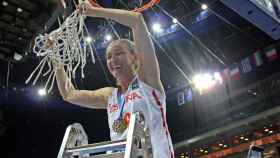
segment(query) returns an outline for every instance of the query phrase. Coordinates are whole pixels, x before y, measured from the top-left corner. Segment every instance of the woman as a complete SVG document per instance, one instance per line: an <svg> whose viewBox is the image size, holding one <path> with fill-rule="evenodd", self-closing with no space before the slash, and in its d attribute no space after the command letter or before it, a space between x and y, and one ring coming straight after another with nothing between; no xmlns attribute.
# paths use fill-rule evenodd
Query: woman
<svg viewBox="0 0 280 158"><path fill-rule="evenodd" d="M71 88L66 89L65 86L67 80L67 77L63 67L59 66L56 73L57 81L60 93L65 101L85 107L96 109L107 109L111 140L120 140L126 138L127 128L131 112L141 111L143 114L147 123L150 132L153 154L153 158L173 158L174 154L171 140L166 121L166 108L165 93L160 78L160 73L159 66L154 47L144 20L140 13L122 10L97 8L86 2L84 14L88 16L112 19L131 28L134 36L134 42L123 39L111 42L107 48L106 53L107 67L118 83L119 88L107 87L91 91L83 90L77 90L71 84Z"/></svg>

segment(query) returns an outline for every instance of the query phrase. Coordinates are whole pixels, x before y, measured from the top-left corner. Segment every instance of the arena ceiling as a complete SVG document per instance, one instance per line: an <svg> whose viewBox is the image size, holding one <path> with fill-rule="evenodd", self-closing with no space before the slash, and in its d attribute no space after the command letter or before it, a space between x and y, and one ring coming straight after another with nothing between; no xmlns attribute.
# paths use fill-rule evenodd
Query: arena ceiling
<svg viewBox="0 0 280 158"><path fill-rule="evenodd" d="M40 31L44 29L44 25L51 16L55 6L58 5L53 1L45 1L33 0L29 1L21 0L10 0L6 1L1 1L0 22L0 30L1 28L0 40L1 60L8 60L12 57L15 52L24 56L26 51L27 53L30 46L30 42L34 36Z"/></svg>
<svg viewBox="0 0 280 158"><path fill-rule="evenodd" d="M159 5L175 17L193 33L210 52L201 49L202 46L185 32L181 30L176 33L165 42L161 42L171 57L177 62L179 67L189 76L192 76L194 72L208 67L209 63L214 68L222 68L235 62L254 51L267 45L273 41L270 37L229 9L217 0L192 1L186 0L182 1L164 0ZM63 12L62 6L59 1L51 0L47 1L31 0L8 0L1 1L0 22L0 51L1 73L4 77L7 72L7 64L9 60L13 66L13 74L11 74L10 82L16 86L25 86L22 78L26 78L32 71L39 60L32 52L33 43L36 36L41 33L48 33L57 27L57 17L62 16ZM162 71L162 77L166 89L175 88L177 83L187 83L186 80L173 63L158 49L158 54ZM103 70L101 65L89 66L90 71L86 72L91 79L93 75L99 78L93 82L88 83L90 87L100 87L98 85L103 85L112 82L111 76L105 73L109 72ZM172 20L156 7L144 12L145 18L150 29L154 21L160 21L164 27L169 25ZM99 34L99 37L105 36L99 33L110 28L106 22L89 18L88 23L90 30L94 35ZM117 1L105 0L98 1L105 6L116 8L126 8L125 4L132 3L124 0ZM207 11L213 14L198 22L197 18L201 12L201 3L207 3L212 10ZM129 35L128 31L114 24L120 34L125 38ZM191 55L201 59L200 62L193 62ZM5 87L6 78L2 77L1 81L1 85ZM225 63L221 64L211 53L215 55ZM170 79L169 75L165 76L164 74L174 74L174 78ZM159 41L166 37L158 38ZM68 13L72 10L67 9ZM15 77L14 73L19 74ZM102 60L104 66L104 58Z"/></svg>

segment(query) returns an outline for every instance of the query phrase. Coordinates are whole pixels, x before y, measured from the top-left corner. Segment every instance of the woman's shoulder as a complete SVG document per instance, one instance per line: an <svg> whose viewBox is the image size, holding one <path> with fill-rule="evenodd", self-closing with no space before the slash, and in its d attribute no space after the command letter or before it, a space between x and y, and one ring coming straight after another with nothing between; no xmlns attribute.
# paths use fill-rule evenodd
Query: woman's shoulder
<svg viewBox="0 0 280 158"><path fill-rule="evenodd" d="M139 83L139 87L141 87L160 96L165 96L165 92L163 88L160 89L155 87L144 81L138 77L137 79Z"/></svg>

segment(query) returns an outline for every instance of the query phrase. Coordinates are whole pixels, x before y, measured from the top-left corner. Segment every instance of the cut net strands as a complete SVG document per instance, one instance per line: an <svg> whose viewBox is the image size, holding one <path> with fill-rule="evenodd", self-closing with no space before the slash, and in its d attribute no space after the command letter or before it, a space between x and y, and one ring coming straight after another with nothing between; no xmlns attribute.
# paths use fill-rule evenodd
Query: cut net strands
<svg viewBox="0 0 280 158"><path fill-rule="evenodd" d="M81 75L84 79L84 68L86 64L87 51L87 47L89 47L92 60L93 63L95 63L95 59L93 54L93 50L91 44L86 45L85 33L84 29L88 35L88 31L84 22L85 18L84 15L78 13L78 11L75 11L61 24L59 20L59 28L55 30L48 34L40 35L35 38L35 43L33 48L33 52L38 56L43 57L43 58L35 69L30 75L26 81L26 84L30 82L34 75L37 74L32 84L35 85L42 73L44 77L48 75L47 81L44 88L47 89L48 94L52 90L55 78L55 74L56 70L55 66L62 65L66 68L66 72L68 79L66 83L66 89L70 88L71 84L71 79L75 77L76 71L80 66L81 70ZM150 2L145 4L141 8L136 8L131 11L141 12L147 9L160 2L160 0L151 0ZM90 2L93 6L98 7L103 7L98 4L96 0L91 0ZM78 1L81 5L82 11L83 12L85 7L83 7L82 0ZM45 72L43 74L44 67L47 67L47 71Z"/></svg>
<svg viewBox="0 0 280 158"><path fill-rule="evenodd" d="M56 69L55 66L59 65L63 65L66 69L66 73L69 79L65 85L68 90L72 77L74 80L76 72L79 67L81 68L81 75L84 79L84 69L86 62L87 53L88 47L91 56L92 62L95 63L95 60L91 44L86 44L85 34L89 34L84 22L85 16L77 12L79 11L74 11L62 24L59 21L59 28L55 30L48 34L40 35L35 38L35 44L33 48L33 52L38 56L43 57L43 58L35 69L30 75L28 79L26 80L26 84L30 82L34 75L37 74L32 84L35 85L42 73L42 77L49 75L46 82L45 87L48 93L52 90L55 78L55 73ZM44 67L47 67L47 71L43 73Z"/></svg>

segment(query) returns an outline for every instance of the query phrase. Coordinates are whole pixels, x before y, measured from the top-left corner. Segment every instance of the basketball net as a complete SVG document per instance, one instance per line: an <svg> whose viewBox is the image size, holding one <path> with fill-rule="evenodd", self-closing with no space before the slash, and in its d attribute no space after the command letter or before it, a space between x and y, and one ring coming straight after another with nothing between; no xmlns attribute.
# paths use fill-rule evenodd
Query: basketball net
<svg viewBox="0 0 280 158"><path fill-rule="evenodd" d="M80 68L82 78L85 78L84 72L84 68L87 62L87 56L91 56L92 63L95 63L95 59L92 46L86 39L86 35L89 35L88 30L86 26L84 21L86 17L83 13L85 11L84 0L79 0L79 5L82 10L81 14L76 10L69 16L66 19L62 24L59 20L59 27L48 34L47 33L38 35L35 39L35 43L33 48L33 52L37 56L42 58L38 65L30 75L25 83L27 84L33 79L32 84L35 85L41 75L44 77L48 76L44 88L48 93L52 90L55 78L55 74L57 70L56 66L60 65L64 66L68 79L69 79L66 83L65 88L68 89L71 84L71 79L75 78L77 69ZM131 11L141 12L149 8L158 3L161 0L151 0L150 2L143 5L142 7L136 8ZM88 2L90 2L93 6L98 7L103 7L98 4L96 0L92 0ZM34 75L35 77L33 80Z"/></svg>

